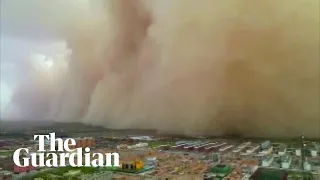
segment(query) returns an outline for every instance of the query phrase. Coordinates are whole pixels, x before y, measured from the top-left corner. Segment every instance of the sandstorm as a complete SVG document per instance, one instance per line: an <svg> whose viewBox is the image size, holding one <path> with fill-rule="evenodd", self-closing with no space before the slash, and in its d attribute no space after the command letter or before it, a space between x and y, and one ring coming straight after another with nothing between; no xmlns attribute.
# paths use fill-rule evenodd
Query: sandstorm
<svg viewBox="0 0 320 180"><path fill-rule="evenodd" d="M30 85L22 86L14 92L15 101L14 106L20 109L21 120L26 116L22 112L33 112L28 119L35 118L66 122L74 121L120 129L132 128L143 129L156 129L163 132L192 135L230 135L280 137L298 136L302 131L307 136L320 138L320 117L319 0L287 0L249 1L233 0L224 1L206 0L147 0L97 0L93 2L71 3L67 4L50 2L34 4L30 9L48 8L50 3L54 4L48 12L40 18L35 18L34 23L45 32L51 32L41 36L54 36L64 39L71 52L66 65L51 75L33 75L40 80ZM36 98L27 98L27 104L25 97L30 97L26 91L29 87ZM70 11L60 10L65 6L69 7ZM14 32L17 37L24 32ZM31 106L33 101L40 101ZM36 112L41 107L41 113Z"/></svg>

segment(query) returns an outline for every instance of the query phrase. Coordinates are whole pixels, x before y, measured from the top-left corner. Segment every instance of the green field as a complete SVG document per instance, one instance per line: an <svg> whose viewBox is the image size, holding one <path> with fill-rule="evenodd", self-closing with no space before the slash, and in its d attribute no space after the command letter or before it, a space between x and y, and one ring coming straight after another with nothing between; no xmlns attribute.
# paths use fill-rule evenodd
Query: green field
<svg viewBox="0 0 320 180"><path fill-rule="evenodd" d="M14 152L13 150L0 150L0 156L12 156Z"/></svg>
<svg viewBox="0 0 320 180"><path fill-rule="evenodd" d="M168 141L153 141L155 142L151 142L147 143L149 144L149 147L153 148L157 148L161 146L162 145L174 145L175 143L176 142Z"/></svg>

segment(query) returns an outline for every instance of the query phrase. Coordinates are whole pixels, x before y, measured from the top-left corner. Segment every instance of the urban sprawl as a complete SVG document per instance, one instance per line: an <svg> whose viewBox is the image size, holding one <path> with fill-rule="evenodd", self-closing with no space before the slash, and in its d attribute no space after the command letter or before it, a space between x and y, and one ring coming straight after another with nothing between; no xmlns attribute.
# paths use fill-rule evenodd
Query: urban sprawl
<svg viewBox="0 0 320 180"><path fill-rule="evenodd" d="M65 167L51 168L45 167L39 168L31 166L25 167L19 167L14 164L12 158L13 152L22 146L29 147L29 154L22 155L26 157L33 153L37 153L39 147L36 141L30 140L28 141L17 138L9 138L0 140L0 179L71 179L131 179L179 179L183 180L194 179L255 180L276 180L293 179L320 180L320 146L319 142L311 141L306 139L303 134L298 135L296 139L291 141L285 142L281 141L240 139L222 139L203 137L180 137L150 136L142 135L136 136L132 135L118 136L112 135L104 136L103 133L97 133L90 137L71 137L76 139L76 144L74 148L81 148L90 147L92 153L107 153L118 152L120 155L120 167Z"/></svg>

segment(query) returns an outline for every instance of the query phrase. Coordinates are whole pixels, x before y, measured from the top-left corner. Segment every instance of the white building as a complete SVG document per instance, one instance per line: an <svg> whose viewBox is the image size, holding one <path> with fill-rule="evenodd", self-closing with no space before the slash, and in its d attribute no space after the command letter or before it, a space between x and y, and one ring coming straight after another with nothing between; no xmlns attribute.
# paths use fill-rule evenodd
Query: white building
<svg viewBox="0 0 320 180"><path fill-rule="evenodd" d="M268 156L270 157L265 157L262 161L262 165L263 167L267 167L271 165L274 159L272 156Z"/></svg>
<svg viewBox="0 0 320 180"><path fill-rule="evenodd" d="M284 146L281 146L278 152L279 155L282 156L286 154L286 146L282 145Z"/></svg>
<svg viewBox="0 0 320 180"><path fill-rule="evenodd" d="M281 163L281 167L287 169L289 169L290 165L291 165L292 159L290 156L286 156L285 158L284 156Z"/></svg>
<svg viewBox="0 0 320 180"><path fill-rule="evenodd" d="M239 149L242 149L250 145L251 143L252 142L248 142L244 143L238 146Z"/></svg>
<svg viewBox="0 0 320 180"><path fill-rule="evenodd" d="M272 153L273 152L273 148L271 145L269 148L265 149L259 153L263 154L268 155Z"/></svg>
<svg viewBox="0 0 320 180"><path fill-rule="evenodd" d="M154 140L149 136L132 136L134 137L130 137L130 139L135 140L144 140L149 141Z"/></svg>
<svg viewBox="0 0 320 180"><path fill-rule="evenodd" d="M137 148L147 147L148 145L148 143L139 143L134 145L128 146L127 147L128 149L132 149Z"/></svg>
<svg viewBox="0 0 320 180"><path fill-rule="evenodd" d="M317 157L318 153L316 149L312 149L314 150L311 150L311 156L313 157Z"/></svg>
<svg viewBox="0 0 320 180"><path fill-rule="evenodd" d="M260 147L260 145L256 145L258 146L255 146L247 150L246 153L250 154L257 151Z"/></svg>
<svg viewBox="0 0 320 180"><path fill-rule="evenodd" d="M312 170L311 169L311 164L310 164L307 162L305 162L304 165L304 169L308 171Z"/></svg>
<svg viewBox="0 0 320 180"><path fill-rule="evenodd" d="M296 149L295 152L296 156L301 156L301 149Z"/></svg>

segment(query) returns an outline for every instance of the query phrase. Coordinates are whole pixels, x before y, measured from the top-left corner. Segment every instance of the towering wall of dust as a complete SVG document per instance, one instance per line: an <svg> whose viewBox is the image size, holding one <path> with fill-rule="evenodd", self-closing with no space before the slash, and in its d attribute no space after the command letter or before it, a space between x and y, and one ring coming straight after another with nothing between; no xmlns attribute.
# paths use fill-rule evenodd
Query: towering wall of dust
<svg viewBox="0 0 320 180"><path fill-rule="evenodd" d="M103 68L103 78L96 85L79 88L80 97L92 90L92 97L85 96L82 100L90 103L84 122L104 125L115 128L155 128L159 130L188 134L196 133L213 134L238 134L258 136L291 136L303 131L311 136L319 136L319 16L318 1L290 1L286 0L257 3L253 1L241 2L237 0L222 2L202 0L198 2L188 1L154 1L148 6L138 1L122 2L124 1L108 1L106 7L110 8L105 11L106 21L97 31L98 41L86 40L79 45L85 44L84 48L93 47L85 51L81 49L74 51L80 59L89 56L85 62L99 62ZM76 105L81 105L78 98ZM85 77L96 77L92 74ZM84 103L83 110L88 103ZM72 48L77 49L79 44ZM86 67L90 73L90 67Z"/></svg>
<svg viewBox="0 0 320 180"><path fill-rule="evenodd" d="M77 18L63 30L63 34L73 52L64 84L52 105L51 118L63 121L81 121L90 124L97 124L115 128L154 128L160 131L184 134L207 134L216 135L235 134L249 136L295 136L301 132L313 137L320 137L320 100L319 27L319 0L270 0L257 2L253 0L244 1L238 0L219 1L209 0L154 0L150 1L138 0L115 0L97 1L91 4L92 10L86 18Z"/></svg>

